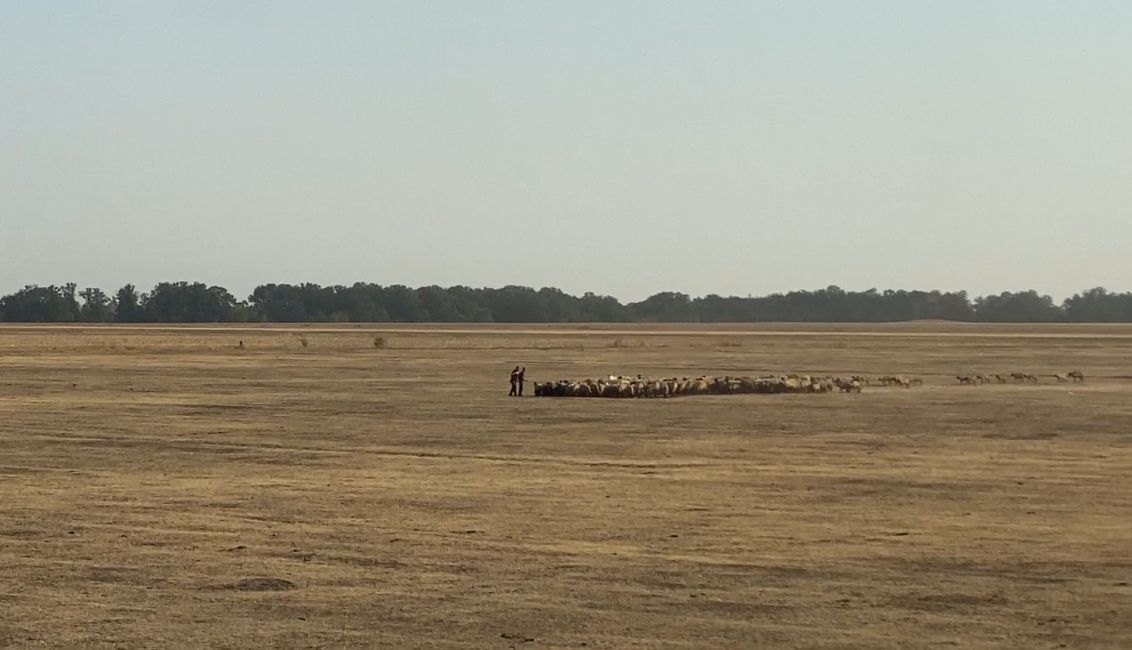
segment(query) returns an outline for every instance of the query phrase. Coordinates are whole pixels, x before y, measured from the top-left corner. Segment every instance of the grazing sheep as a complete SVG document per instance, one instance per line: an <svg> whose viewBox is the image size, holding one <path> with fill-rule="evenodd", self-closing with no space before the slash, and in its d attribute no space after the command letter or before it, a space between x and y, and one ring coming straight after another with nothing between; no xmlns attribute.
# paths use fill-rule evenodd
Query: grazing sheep
<svg viewBox="0 0 1132 650"><path fill-rule="evenodd" d="M634 377L610 375L598 379L541 381L532 381L534 395L540 397L566 397L637 398L664 398L691 395L773 394L796 393L861 392L865 377L857 376L847 377L817 376L801 374L755 376L703 376L693 379L675 377L659 379L638 375ZM920 380L903 377L888 376L887 383L907 387L923 384Z"/></svg>

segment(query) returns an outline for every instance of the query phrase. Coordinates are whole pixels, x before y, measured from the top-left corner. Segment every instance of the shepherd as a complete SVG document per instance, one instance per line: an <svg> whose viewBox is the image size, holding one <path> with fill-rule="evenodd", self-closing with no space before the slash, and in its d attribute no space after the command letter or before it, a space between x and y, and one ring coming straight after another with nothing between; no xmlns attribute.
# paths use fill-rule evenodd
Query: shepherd
<svg viewBox="0 0 1132 650"><path fill-rule="evenodd" d="M520 369L517 365L512 371L510 377L510 389L509 396L518 396L518 388L520 373Z"/></svg>
<svg viewBox="0 0 1132 650"><path fill-rule="evenodd" d="M522 367L517 376L518 392L518 396L523 396L523 392L525 380L525 367Z"/></svg>

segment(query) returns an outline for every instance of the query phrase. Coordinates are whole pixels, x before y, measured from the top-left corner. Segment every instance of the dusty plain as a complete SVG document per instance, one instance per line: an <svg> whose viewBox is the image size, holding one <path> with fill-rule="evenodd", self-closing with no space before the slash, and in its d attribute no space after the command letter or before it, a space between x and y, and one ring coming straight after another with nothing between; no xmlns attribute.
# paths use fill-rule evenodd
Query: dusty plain
<svg viewBox="0 0 1132 650"><path fill-rule="evenodd" d="M908 325L614 326L0 327L0 647L568 648L1132 648L1132 326L982 326L916 322ZM536 380L621 374L910 374L926 381L921 389L869 388L858 394L702 396L661 400L508 398L506 375L518 363ZM1037 386L958 386L955 374L1009 372L1044 374ZM1084 385L1056 384L1050 375L1078 368L1089 377Z"/></svg>

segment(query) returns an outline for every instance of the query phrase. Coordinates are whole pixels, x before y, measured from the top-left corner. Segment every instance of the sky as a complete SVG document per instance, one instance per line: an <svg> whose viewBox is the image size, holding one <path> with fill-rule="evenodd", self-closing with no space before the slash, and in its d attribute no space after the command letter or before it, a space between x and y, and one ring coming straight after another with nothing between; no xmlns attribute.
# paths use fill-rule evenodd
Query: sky
<svg viewBox="0 0 1132 650"><path fill-rule="evenodd" d="M1032 288L1060 299L1089 287L1132 288L1132 2L1016 1L548 1L66 1L0 0L0 291L70 282L107 289L183 279L221 285L242 297L265 282L555 287L637 300L660 291L743 296L821 287L967 290L974 295Z"/></svg>

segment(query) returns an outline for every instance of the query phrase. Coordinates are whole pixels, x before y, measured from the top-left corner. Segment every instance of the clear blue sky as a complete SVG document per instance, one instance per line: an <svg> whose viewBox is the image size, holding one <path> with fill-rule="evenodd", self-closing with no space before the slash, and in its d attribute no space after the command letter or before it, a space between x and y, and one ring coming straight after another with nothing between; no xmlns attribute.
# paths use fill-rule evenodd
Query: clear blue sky
<svg viewBox="0 0 1132 650"><path fill-rule="evenodd" d="M39 2L0 0L0 290L69 281L106 288L184 278L222 284L242 296L261 282L379 283L555 286L638 299L660 290L743 295L823 286L965 289L978 293L1033 287L1060 298L1093 285L1132 290L1132 2L802 2L547 2L251 2Z"/></svg>

